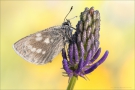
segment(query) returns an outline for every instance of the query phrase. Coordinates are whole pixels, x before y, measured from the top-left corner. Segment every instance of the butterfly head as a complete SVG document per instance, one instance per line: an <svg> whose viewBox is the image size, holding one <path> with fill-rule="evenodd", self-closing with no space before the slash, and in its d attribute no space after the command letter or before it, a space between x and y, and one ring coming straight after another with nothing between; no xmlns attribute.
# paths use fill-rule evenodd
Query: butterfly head
<svg viewBox="0 0 135 90"><path fill-rule="evenodd" d="M70 28L71 24L70 20L65 19L67 20L61 25L64 26L69 26Z"/></svg>

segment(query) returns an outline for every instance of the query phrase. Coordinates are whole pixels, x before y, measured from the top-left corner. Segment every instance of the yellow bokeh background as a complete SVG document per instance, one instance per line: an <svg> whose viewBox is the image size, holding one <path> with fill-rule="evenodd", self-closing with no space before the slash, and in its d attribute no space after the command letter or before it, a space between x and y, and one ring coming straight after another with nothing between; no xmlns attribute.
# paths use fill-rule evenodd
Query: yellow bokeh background
<svg viewBox="0 0 135 90"><path fill-rule="evenodd" d="M106 61L101 65L93 72L86 76L90 79L88 80L79 77L77 81L74 89L84 90L115 90L124 89L128 90L135 89L134 86L134 18L134 1L105 1L107 0L99 1L70 1L36 1L32 0L24 1L10 1L6 0L6 1L2 0L0 7L1 11L0 12L0 16L1 26L0 24L1 32L1 57L0 55L1 63L1 79L0 77L1 85L1 90L6 89L18 90L23 89L44 89L44 90L48 89L50 90L61 89L66 90L68 83L68 77L63 77L62 74L63 71L62 66L62 58L61 54L54 58L52 63L44 65L36 65L29 63L16 54L12 47L13 44L18 40L28 35L52 26L58 25L62 24L64 18L68 12L71 6L74 6L72 11L67 18L71 18L78 15L78 18L71 20L73 26L74 28L79 20L80 13L84 10L85 7L90 7L94 6L94 10L99 10L101 17L100 41L100 47L102 47L102 52L100 56L101 57L105 51L105 50L109 50L109 55Z"/></svg>

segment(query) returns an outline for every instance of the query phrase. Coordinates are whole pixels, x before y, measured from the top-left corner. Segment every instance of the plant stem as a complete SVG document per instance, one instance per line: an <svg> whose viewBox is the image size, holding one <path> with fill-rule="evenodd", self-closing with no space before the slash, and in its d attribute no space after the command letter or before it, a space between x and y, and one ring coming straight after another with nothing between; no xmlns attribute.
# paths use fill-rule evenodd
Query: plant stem
<svg viewBox="0 0 135 90"><path fill-rule="evenodd" d="M74 87L76 82L77 78L76 76L72 76L70 80L68 85L67 90L73 90Z"/></svg>

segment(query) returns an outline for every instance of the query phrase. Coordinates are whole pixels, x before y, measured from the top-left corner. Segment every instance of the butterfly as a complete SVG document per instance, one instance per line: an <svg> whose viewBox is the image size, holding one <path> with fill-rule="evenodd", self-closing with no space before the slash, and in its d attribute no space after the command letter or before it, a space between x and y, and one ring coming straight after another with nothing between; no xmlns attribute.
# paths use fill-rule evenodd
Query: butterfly
<svg viewBox="0 0 135 90"><path fill-rule="evenodd" d="M27 61L34 64L40 65L45 64L52 61L52 59L60 53L62 49L63 48L65 47L65 43L69 42L71 39L72 35L72 31L73 27L71 25L70 21L66 19L66 18L69 13L68 13L65 18L63 23L61 24L63 25L55 26L51 27L41 31L35 33L25 37L21 39L15 43L14 43L13 47L17 54L19 55ZM73 6L72 6L69 12L72 10Z"/></svg>

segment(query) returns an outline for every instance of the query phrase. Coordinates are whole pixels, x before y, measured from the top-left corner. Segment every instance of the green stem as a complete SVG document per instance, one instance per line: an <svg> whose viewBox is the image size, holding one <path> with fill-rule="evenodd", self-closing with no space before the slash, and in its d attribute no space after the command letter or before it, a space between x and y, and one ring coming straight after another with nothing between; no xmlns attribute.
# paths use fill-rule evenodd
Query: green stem
<svg viewBox="0 0 135 90"><path fill-rule="evenodd" d="M68 85L67 90L73 90L74 87L76 82L77 78L76 76L72 76L70 80Z"/></svg>

